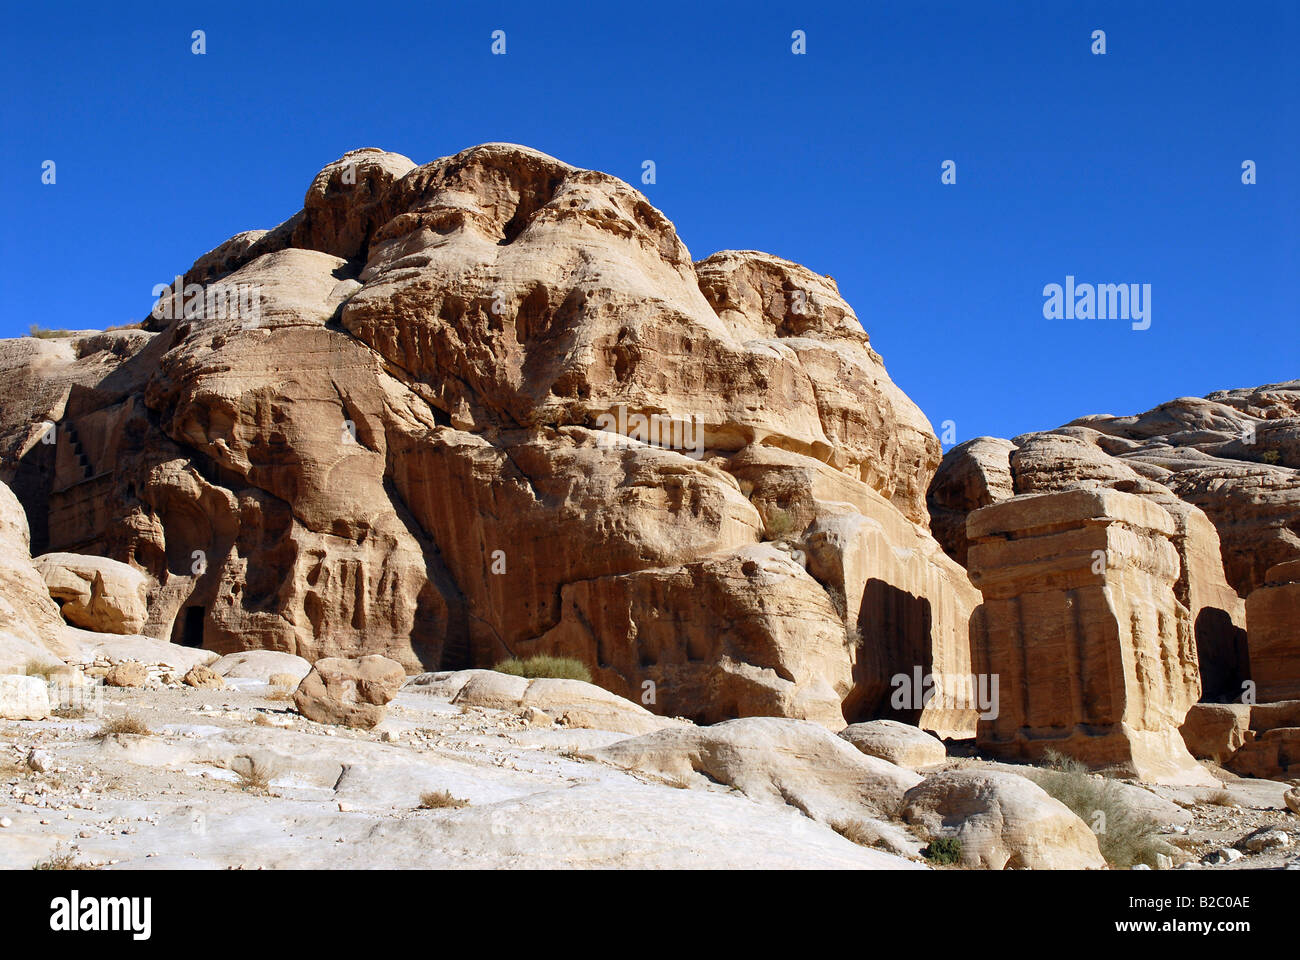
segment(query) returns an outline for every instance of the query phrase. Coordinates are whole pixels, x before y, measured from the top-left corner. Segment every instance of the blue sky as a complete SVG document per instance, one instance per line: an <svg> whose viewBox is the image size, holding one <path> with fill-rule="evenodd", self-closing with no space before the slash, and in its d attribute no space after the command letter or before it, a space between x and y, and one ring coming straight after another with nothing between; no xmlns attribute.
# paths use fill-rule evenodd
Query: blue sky
<svg viewBox="0 0 1300 960"><path fill-rule="evenodd" d="M952 419L957 440L1051 427L1087 413L1134 413L1174 397L1300 377L1298 196L1300 3L871 2L836 4L365 4L321 2L307 4L12 4L1 40L5 228L0 253L0 336L20 335L30 326L94 328L139 320L151 306L150 289L235 232L272 226L296 211L315 171L350 148L376 145L424 162L484 141L515 141L631 181L673 220L696 260L723 248L764 249L835 277L898 382L936 426ZM1082 282L1151 283L1151 329L1135 332L1125 320L1044 320L1042 288L1070 274ZM492 30L506 30L507 55L490 54ZM1106 30L1107 54L1090 53L1092 30ZM642 160L656 161L657 183L640 185ZM192 30L206 31L206 55L190 53ZM806 31L807 54L791 54L792 30ZM957 184L940 183L942 161L956 161ZM1241 184L1242 161L1256 161L1258 183ZM41 184L42 161L56 161L57 183Z"/></svg>

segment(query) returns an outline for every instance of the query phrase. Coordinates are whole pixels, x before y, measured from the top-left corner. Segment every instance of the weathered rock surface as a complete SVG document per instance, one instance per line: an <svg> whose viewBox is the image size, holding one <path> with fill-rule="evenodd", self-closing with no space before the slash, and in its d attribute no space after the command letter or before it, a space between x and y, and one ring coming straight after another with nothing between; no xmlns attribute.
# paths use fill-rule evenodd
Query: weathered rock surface
<svg viewBox="0 0 1300 960"><path fill-rule="evenodd" d="M970 867L996 869L1098 869L1106 867L1094 834L1078 816L1027 778L1004 772L954 770L931 775L905 793L901 816L933 838L955 837L961 841L961 864Z"/></svg>
<svg viewBox="0 0 1300 960"><path fill-rule="evenodd" d="M891 707L888 679L917 669L943 677L969 673L969 618L979 595L929 535L924 495L941 449L924 415L894 384L832 279L765 253L727 250L695 263L668 220L626 183L511 144L488 144L420 166L380 150L353 151L315 176L300 212L272 230L241 233L200 258L159 302L144 331L0 344L0 472L39 523L38 550L105 554L151 577L146 634L226 654L263 648L317 659L383 654L410 671L488 666L505 657L550 652L583 658L601 687L662 712L709 722L752 713L808 718L831 728L888 714L949 735L974 732L973 712L952 699L945 681L930 706Z"/></svg>
<svg viewBox="0 0 1300 960"><path fill-rule="evenodd" d="M235 679L249 679L270 683L272 677L282 674L295 676L295 686L311 671L311 664L303 658L279 651L255 650L226 655L211 664L211 669L220 676Z"/></svg>
<svg viewBox="0 0 1300 960"><path fill-rule="evenodd" d="M684 786L710 781L729 785L755 800L793 805L815 820L831 824L858 817L889 819L896 814L905 791L921 781L918 775L874 756L865 756L845 741L809 721L754 716L705 727L679 726L612 744L589 754L618 767L650 773Z"/></svg>
<svg viewBox="0 0 1300 960"><path fill-rule="evenodd" d="M1072 425L1053 432L1030 434L1008 441L980 437L951 449L932 482L928 495L936 534L949 554L964 562L970 545L962 521L972 511L1015 495L1081 489L1112 489L1145 497L1160 505L1174 520L1173 542L1181 560L1174 594L1190 611L1194 626L1205 699L1229 701L1239 698L1251 671L1245 633L1246 618L1238 581L1224 578L1229 545L1220 539L1225 533L1221 521L1207 515L1211 506L1182 496L1170 470L1154 464L1169 453L1168 442L1152 440L1148 448L1124 443L1097 427ZM1295 506L1300 516L1300 495Z"/></svg>
<svg viewBox="0 0 1300 960"><path fill-rule="evenodd" d="M1153 498L1167 508L1170 496L1201 509L1217 529L1227 581L1242 598L1262 583L1270 566L1300 557L1300 380L1258 387L1214 392L1205 398L1183 397L1133 417L1085 416L1053 431L1028 434L1009 441L980 438L950 449L927 491L936 535L951 555L960 557L967 547L958 516L1010 495L1086 484L1107 486ZM1034 456L1036 446L1047 455ZM1001 451L1011 444L1005 460Z"/></svg>
<svg viewBox="0 0 1300 960"><path fill-rule="evenodd" d="M50 706L47 683L42 677L19 675L0 675L0 718L14 720L42 720L50 715Z"/></svg>
<svg viewBox="0 0 1300 960"><path fill-rule="evenodd" d="M385 715L384 706L397 695L405 679L405 673L401 664L378 655L370 655L357 659L323 658L315 663L294 694L294 704L302 715L317 722L369 729L381 722Z"/></svg>
<svg viewBox="0 0 1300 960"><path fill-rule="evenodd" d="M7 485L0 483L0 670L22 670L28 662L55 663L65 648L59 640L64 624L43 580L31 562L28 524L22 506Z"/></svg>
<svg viewBox="0 0 1300 960"><path fill-rule="evenodd" d="M1259 701L1269 701L1300 698L1300 560L1275 565L1267 571L1263 584L1248 595L1246 606L1252 679L1256 685L1256 696Z"/></svg>
<svg viewBox="0 0 1300 960"><path fill-rule="evenodd" d="M225 685L222 677L209 667L200 665L193 667L185 673L182 682L187 686L206 689L223 689Z"/></svg>
<svg viewBox="0 0 1300 960"><path fill-rule="evenodd" d="M998 716L980 720L978 736L981 747L1004 758L1039 759L1049 747L1093 765L1117 764L1152 782L1195 782L1206 777L1189 754L1178 731L1201 690L1190 614L1173 593L1179 570L1172 517L1160 506L1133 495L1103 489L1020 496L976 511L967 519L971 578L984 593L973 654L981 672L1000 676Z"/></svg>
<svg viewBox="0 0 1300 960"><path fill-rule="evenodd" d="M1180 731L1189 750L1195 758L1212 760L1221 763L1226 760L1250 738L1252 706L1245 704L1224 704L1198 703L1191 705Z"/></svg>
<svg viewBox="0 0 1300 960"><path fill-rule="evenodd" d="M427 675L410 680L411 688L427 693L447 696L454 704L520 712L537 711L570 727L602 729L637 735L658 730L675 723L596 685L577 680L545 678L530 679L488 670L467 670L451 673Z"/></svg>
<svg viewBox="0 0 1300 960"><path fill-rule="evenodd" d="M140 634L148 619L147 601L149 585L147 576L129 565L106 558L67 553L48 553L33 559L32 563L45 581L51 595L60 606L60 611L67 623L92 631L121 634Z"/></svg>
<svg viewBox="0 0 1300 960"><path fill-rule="evenodd" d="M104 677L104 681L107 685L117 687L143 687L148 679L148 670L145 665L137 661L123 661L110 667Z"/></svg>
<svg viewBox="0 0 1300 960"><path fill-rule="evenodd" d="M852 724L838 734L865 754L883 759L900 766L915 769L942 763L946 758L946 749L942 741L914 726L887 719Z"/></svg>

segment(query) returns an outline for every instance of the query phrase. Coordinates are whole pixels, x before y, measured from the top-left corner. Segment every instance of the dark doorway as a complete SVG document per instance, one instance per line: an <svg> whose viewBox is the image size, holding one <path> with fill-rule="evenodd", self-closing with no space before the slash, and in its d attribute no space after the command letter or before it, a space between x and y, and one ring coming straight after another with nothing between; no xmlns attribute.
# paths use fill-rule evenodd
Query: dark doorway
<svg viewBox="0 0 1300 960"><path fill-rule="evenodd" d="M1228 613L1218 608L1204 607L1196 618L1194 629L1202 682L1202 702L1230 702L1239 701L1243 693L1245 681L1250 679L1250 666L1246 632L1233 623Z"/></svg>
<svg viewBox="0 0 1300 960"><path fill-rule="evenodd" d="M918 667L923 677L930 672L932 665L932 617L929 599L913 595L882 580L870 579L865 586L857 622L859 643L857 660L854 672L855 687L843 704L845 718L850 723L883 717L914 724L921 714L919 701L902 710L893 709L890 700L894 691L893 678L900 675L911 678Z"/></svg>
<svg viewBox="0 0 1300 960"><path fill-rule="evenodd" d="M182 644L187 647L201 648L203 644L204 632L205 608L198 606L192 606L186 609L183 627Z"/></svg>

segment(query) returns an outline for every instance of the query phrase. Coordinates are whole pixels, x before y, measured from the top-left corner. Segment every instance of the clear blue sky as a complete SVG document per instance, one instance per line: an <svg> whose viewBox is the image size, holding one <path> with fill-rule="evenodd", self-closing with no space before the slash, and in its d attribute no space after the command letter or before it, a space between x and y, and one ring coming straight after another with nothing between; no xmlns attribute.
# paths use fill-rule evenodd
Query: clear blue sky
<svg viewBox="0 0 1300 960"><path fill-rule="evenodd" d="M958 440L1051 427L1086 413L1133 413L1173 397L1300 377L1298 125L1300 2L856 2L840 4L546 4L320 3L10 4L0 45L4 165L0 335L20 335L30 326L93 328L139 320L151 306L150 290L236 231L270 227L295 212L315 171L350 148L376 145L424 162L484 141L516 141L639 184L642 160L656 161L658 183L640 188L672 219L696 260L724 247L764 249L835 277L898 382L936 425L955 420ZM1082 281L1151 283L1152 328L1138 333L1122 320L1043 320L1043 287L1070 274ZM506 30L507 55L490 54L491 31ZM1092 30L1106 30L1107 55L1090 54ZM941 162L957 161L957 185L940 184ZM790 53L792 30L806 30L807 55ZM1241 184L1241 161L1256 161L1258 184ZM206 55L190 53L193 29L206 30ZM57 161L57 184L41 184L42 161Z"/></svg>

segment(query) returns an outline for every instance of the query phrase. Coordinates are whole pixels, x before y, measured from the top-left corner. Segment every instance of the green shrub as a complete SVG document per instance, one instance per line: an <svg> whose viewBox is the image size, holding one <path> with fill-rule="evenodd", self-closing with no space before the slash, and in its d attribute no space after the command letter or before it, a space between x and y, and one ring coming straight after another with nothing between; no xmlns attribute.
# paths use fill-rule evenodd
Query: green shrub
<svg viewBox="0 0 1300 960"><path fill-rule="evenodd" d="M1128 869L1140 862L1153 867L1158 865L1157 854L1169 854L1170 848L1159 836L1159 824L1128 805L1123 795L1123 787L1117 782L1093 776L1083 763L1049 750L1045 756L1047 768L1026 771L1026 775L1046 792L1069 808L1095 832L1101 854L1110 866L1117 869Z"/></svg>
<svg viewBox="0 0 1300 960"><path fill-rule="evenodd" d="M536 655L525 659L511 658L496 664L493 669L502 673L529 678L545 678L572 679L592 683L592 676L587 666L578 659L545 655Z"/></svg>
<svg viewBox="0 0 1300 960"><path fill-rule="evenodd" d="M941 837L933 839L930 843L921 853L933 863L944 865L950 865L958 863L961 857L962 847L960 839L955 837Z"/></svg>

